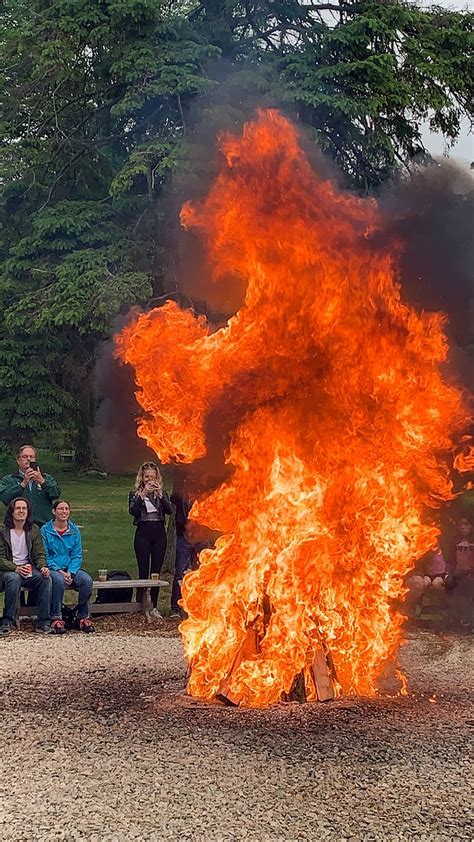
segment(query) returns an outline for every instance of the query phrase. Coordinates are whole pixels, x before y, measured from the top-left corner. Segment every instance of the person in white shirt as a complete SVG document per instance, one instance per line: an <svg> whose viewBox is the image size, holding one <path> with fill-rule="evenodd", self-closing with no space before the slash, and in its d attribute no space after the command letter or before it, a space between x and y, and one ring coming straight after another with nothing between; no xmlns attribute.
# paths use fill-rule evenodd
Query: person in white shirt
<svg viewBox="0 0 474 842"><path fill-rule="evenodd" d="M8 504L5 514L3 527L0 532L0 579L5 592L5 602L0 634L5 635L10 633L15 623L19 591L22 586L37 593L38 617L37 615L36 631L45 634L51 633L50 616L51 594L51 585L50 572L46 564L45 552L39 527L34 523L30 500L23 498L16 498Z"/></svg>

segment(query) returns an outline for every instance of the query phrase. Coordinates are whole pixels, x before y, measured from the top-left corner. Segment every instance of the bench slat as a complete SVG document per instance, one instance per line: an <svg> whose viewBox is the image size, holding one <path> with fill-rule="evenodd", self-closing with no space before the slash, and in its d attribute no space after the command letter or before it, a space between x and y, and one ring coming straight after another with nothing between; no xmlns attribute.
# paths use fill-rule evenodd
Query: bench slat
<svg viewBox="0 0 474 842"><path fill-rule="evenodd" d="M91 603L91 614L127 613L138 613L143 611L142 604L140 603L133 602L131 603L103 603L105 604L95 603Z"/></svg>
<svg viewBox="0 0 474 842"><path fill-rule="evenodd" d="M148 587L162 587L169 586L169 582L165 580L138 579L124 580L118 580L104 581L94 580L93 587L98 590L101 589L123 588Z"/></svg>
<svg viewBox="0 0 474 842"><path fill-rule="evenodd" d="M105 581L93 580L93 588L98 590L101 589L121 588L152 587L164 587L170 584L167 580L137 579L123 580L117 580ZM28 588L22 586L20 590L28 591Z"/></svg>

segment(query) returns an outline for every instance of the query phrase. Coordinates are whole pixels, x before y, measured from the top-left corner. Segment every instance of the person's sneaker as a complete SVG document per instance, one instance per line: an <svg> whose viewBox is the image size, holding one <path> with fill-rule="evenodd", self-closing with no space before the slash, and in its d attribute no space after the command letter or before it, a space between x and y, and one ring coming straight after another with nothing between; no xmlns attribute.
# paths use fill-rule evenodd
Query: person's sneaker
<svg viewBox="0 0 474 842"><path fill-rule="evenodd" d="M0 635L5 636L11 633L12 629L11 625L7 623L4 623L0 625Z"/></svg>
<svg viewBox="0 0 474 842"><path fill-rule="evenodd" d="M53 628L49 625L39 625L41 626L36 626L36 633L45 634L50 634L54 633Z"/></svg>
<svg viewBox="0 0 474 842"><path fill-rule="evenodd" d="M181 619L181 614L179 610L180 609L171 609L169 616L169 619Z"/></svg>
<svg viewBox="0 0 474 842"><path fill-rule="evenodd" d="M54 633L58 635L61 635L66 633L65 622L61 619L56 619L52 621L51 627Z"/></svg>
<svg viewBox="0 0 474 842"><path fill-rule="evenodd" d="M160 612L159 612L157 608L153 608L150 612L150 616L156 619L162 620L164 619Z"/></svg>
<svg viewBox="0 0 474 842"><path fill-rule="evenodd" d="M85 618L80 620L79 626L80 630L81 631L85 633L93 633L95 632L95 628L93 624L89 618Z"/></svg>

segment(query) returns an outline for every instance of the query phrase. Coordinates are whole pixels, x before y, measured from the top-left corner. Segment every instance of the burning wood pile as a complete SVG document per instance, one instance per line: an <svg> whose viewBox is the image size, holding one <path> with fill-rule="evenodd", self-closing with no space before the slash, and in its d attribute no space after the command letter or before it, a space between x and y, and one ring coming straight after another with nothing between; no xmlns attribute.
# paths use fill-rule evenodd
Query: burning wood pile
<svg viewBox="0 0 474 842"><path fill-rule="evenodd" d="M202 204L182 207L181 224L196 231L206 246L210 277L215 287L241 285L242 304L222 327L172 302L137 317L116 338L117 355L135 368L138 401L145 411L137 430L163 462L200 460L217 443L225 448L228 478L194 504L190 518L221 533L214 548L201 552L199 569L185 577L182 596L188 617L180 626L190 668L189 691L198 698L261 707L285 698L326 699L340 693L375 694L379 674L400 643L402 619L394 607L404 591L403 578L415 561L436 542L438 531L428 511L452 497L448 458L453 436L467 421L460 393L441 379L440 365L448 355L442 314L416 312L403 301L396 274L397 244L389 251L377 237L378 215L376 202L348 195L314 172L300 146L296 128L276 111L263 111L237 135L220 137L221 170Z"/></svg>
<svg viewBox="0 0 474 842"><path fill-rule="evenodd" d="M308 661L303 670L293 678L293 682L288 692L282 692L282 701L327 701L335 698L338 693L339 686L337 682L334 664L327 645L320 640L315 642L313 646L308 652ZM216 698L225 704L237 706L246 704L246 694L240 689L234 689L233 676L238 670L240 666L259 657L264 636L260 635L257 626L249 627L232 664L228 676L220 685Z"/></svg>

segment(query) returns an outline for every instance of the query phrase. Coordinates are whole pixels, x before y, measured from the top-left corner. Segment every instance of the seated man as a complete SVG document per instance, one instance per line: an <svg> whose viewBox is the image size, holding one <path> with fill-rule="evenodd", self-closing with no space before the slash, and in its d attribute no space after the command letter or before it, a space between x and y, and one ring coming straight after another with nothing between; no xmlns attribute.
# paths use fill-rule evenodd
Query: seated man
<svg viewBox="0 0 474 842"><path fill-rule="evenodd" d="M22 586L37 594L38 613L36 631L45 634L51 633L50 619L51 587L50 571L46 565L45 554L39 527L33 523L33 515L30 500L23 498L16 498L8 504L5 514L3 527L0 533L0 576L5 592L5 602L0 634L5 635L10 633L15 623L19 593Z"/></svg>
<svg viewBox="0 0 474 842"><path fill-rule="evenodd" d="M91 598L93 583L91 576L81 569L82 561L82 546L80 533L78 527L69 519L70 513L70 505L66 500L54 501L53 508L53 518L41 528L48 566L51 572L52 588L52 602L51 606L52 628L57 635L66 633L65 625L62 619L62 605L65 588L70 587L78 592L77 616L80 630L86 633L94 632L95 629L89 618L90 611L89 604Z"/></svg>

